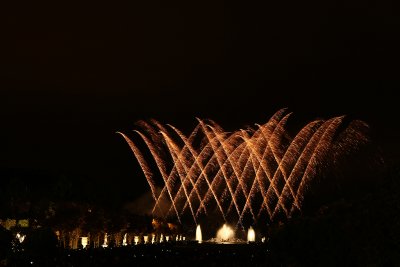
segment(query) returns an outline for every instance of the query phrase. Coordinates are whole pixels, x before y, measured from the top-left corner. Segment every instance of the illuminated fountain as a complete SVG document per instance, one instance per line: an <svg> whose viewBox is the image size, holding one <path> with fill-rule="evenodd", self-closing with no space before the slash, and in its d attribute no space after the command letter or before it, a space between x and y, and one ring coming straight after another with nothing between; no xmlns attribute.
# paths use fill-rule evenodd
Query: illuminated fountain
<svg viewBox="0 0 400 267"><path fill-rule="evenodd" d="M272 221L279 216L290 217L295 213L301 211L304 195L310 183L328 164L332 164L344 154L349 154L353 150L369 142L365 134L366 124L357 120L344 123L344 116L336 117L326 120L316 120L307 124L295 134L288 130L287 124L291 114L282 109L277 112L264 124L257 124L252 128L242 129L232 132L227 132L214 121L197 119L198 123L190 134L186 135L172 125L164 125L154 120L149 122L141 121L137 123L141 130L134 130L135 138L120 133L130 146L149 184L154 200L153 214L158 217L169 218L174 217L180 222L189 218L196 225L199 218L216 213L223 222L236 222L236 227L243 226L245 218L255 222L262 218ZM328 162L327 155L333 159Z"/></svg>
<svg viewBox="0 0 400 267"><path fill-rule="evenodd" d="M202 234L200 225L197 225L196 232L196 242L197 240L199 244L200 243L202 242Z"/></svg>
<svg viewBox="0 0 400 267"><path fill-rule="evenodd" d="M247 240L249 242L255 242L255 233L254 229L250 226L249 231L248 229Z"/></svg>
<svg viewBox="0 0 400 267"><path fill-rule="evenodd" d="M222 242L228 242L232 241L235 236L233 229L225 224L218 230L217 234L216 239L217 237L217 241Z"/></svg>
<svg viewBox="0 0 400 267"><path fill-rule="evenodd" d="M88 243L88 237L81 237L81 244L84 249L87 247Z"/></svg>

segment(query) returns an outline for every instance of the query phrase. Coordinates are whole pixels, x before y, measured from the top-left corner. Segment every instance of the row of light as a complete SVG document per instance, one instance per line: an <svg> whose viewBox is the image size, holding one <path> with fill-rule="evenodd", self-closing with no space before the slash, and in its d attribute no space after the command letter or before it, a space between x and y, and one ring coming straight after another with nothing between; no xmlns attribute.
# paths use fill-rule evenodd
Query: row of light
<svg viewBox="0 0 400 267"><path fill-rule="evenodd" d="M171 236L165 236L161 233L159 240L156 239L156 235L147 235L143 236L143 242L141 241L140 236L134 236L133 243L134 245L143 244L150 244L167 242L175 240L175 241L185 241L187 237L180 235L175 236L175 239ZM83 248L86 248L88 244L88 237L81 237L81 243ZM103 248L108 247L108 236L109 235L105 234L104 239L102 246ZM128 245L127 240L127 234L125 233L122 244L123 246L127 246Z"/></svg>

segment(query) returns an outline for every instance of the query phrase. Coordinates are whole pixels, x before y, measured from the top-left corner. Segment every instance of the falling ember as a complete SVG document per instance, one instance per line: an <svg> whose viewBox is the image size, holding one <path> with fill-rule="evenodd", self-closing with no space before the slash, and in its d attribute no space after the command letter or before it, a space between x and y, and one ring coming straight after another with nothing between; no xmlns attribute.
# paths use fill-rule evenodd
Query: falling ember
<svg viewBox="0 0 400 267"><path fill-rule="evenodd" d="M366 143L367 138L359 128L364 127L362 123L343 123L343 116L325 120L316 120L307 124L293 136L286 126L291 114L282 109L277 112L264 124L255 127L228 133L213 121L197 119L198 123L191 134L187 136L172 125L164 125L154 120L147 122L142 121L138 123L142 130L135 130L136 139L130 138L125 133L120 133L131 148L149 184L155 203L153 210L154 216L167 218L174 217L179 221L190 216L196 225L199 217L217 211L223 221L236 221L238 226L243 226L244 219L250 217L254 223L261 218L272 220L282 215L288 218L301 209L305 192L308 186L326 164L328 155L335 155L336 159L340 154L347 153L359 143ZM160 242L164 241L161 235ZM161 186L161 191L156 189Z"/></svg>

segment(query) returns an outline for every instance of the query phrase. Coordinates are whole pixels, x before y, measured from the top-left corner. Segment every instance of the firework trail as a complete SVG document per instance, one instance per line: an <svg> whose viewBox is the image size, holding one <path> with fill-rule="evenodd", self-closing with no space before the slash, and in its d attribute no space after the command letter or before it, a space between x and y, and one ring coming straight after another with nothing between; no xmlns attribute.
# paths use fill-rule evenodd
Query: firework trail
<svg viewBox="0 0 400 267"><path fill-rule="evenodd" d="M192 132L187 136L177 128L168 124L166 126L152 119L150 124L141 120L138 124L141 129L133 130L140 138L130 138L125 134L119 132L131 148L149 184L155 202L153 213L159 210L162 217L176 217L180 222L183 217L190 216L196 224L200 215L216 211L226 222L228 218L236 217L237 226L243 226L244 216L250 215L254 223L265 214L271 221L280 214L290 218L295 211L301 211L304 195L310 182L317 176L321 166L333 164L343 155L348 154L368 143L368 138L364 130L368 125L358 120L344 125L344 116L336 117L326 120L317 120L309 122L294 135L287 128L287 123L291 113L287 113L286 109L282 109L277 112L264 124L255 124L256 128L241 129L234 132L227 132L216 123L210 120L197 119L198 123ZM164 200L168 201L169 208L163 210ZM327 163L327 155L332 159L333 163ZM157 193L156 187L162 186L161 192Z"/></svg>

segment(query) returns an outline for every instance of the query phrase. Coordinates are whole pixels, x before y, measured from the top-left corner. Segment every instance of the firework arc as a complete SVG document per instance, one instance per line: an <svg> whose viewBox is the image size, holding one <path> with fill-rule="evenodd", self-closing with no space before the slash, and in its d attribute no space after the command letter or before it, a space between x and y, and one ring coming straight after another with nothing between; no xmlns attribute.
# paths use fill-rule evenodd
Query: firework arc
<svg viewBox="0 0 400 267"><path fill-rule="evenodd" d="M189 216L196 225L198 218L211 212L217 212L225 222L234 218L238 226L243 224L244 217L249 216L255 223L262 217L272 221L280 214L289 218L296 212L300 211L308 185L318 174L319 166L326 165L326 155L333 153L336 157L354 147L357 142L368 139L356 128L360 125L367 126L361 122L344 124L344 116L336 117L326 120L315 120L308 123L293 136L290 135L286 125L292 113L288 113L286 109L280 109L264 124L255 124L254 128L242 129L232 132L227 132L214 121L197 119L198 122L193 131L187 136L177 128L168 124L164 125L155 120L137 122L141 130L134 130L135 136L130 137L126 134L119 132L127 142L139 163L150 187L154 201L153 214L160 217L176 217L180 222L184 216ZM346 133L353 137L357 138L346 138ZM343 139L336 141L338 136Z"/></svg>

